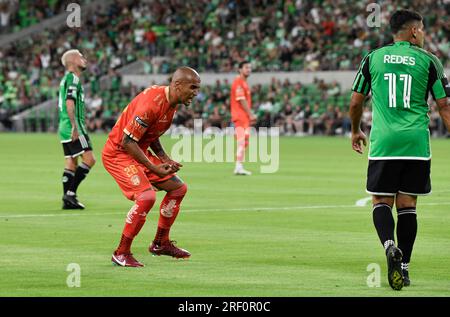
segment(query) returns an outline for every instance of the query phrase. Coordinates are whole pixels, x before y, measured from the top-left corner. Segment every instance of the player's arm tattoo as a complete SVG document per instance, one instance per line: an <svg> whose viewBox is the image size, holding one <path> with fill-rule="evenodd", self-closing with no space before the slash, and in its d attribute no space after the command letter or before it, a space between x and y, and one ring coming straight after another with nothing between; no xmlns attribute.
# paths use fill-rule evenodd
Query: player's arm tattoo
<svg viewBox="0 0 450 317"><path fill-rule="evenodd" d="M170 158L166 153L161 143L160 142L159 138L158 138L150 144L150 147L153 152L163 161L171 160L170 159Z"/></svg>

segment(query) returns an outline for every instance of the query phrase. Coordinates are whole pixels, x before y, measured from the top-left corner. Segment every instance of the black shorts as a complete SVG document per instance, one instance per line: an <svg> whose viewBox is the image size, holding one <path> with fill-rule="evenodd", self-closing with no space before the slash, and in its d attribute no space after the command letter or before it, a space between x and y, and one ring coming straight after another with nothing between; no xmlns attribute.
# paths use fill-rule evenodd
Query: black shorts
<svg viewBox="0 0 450 317"><path fill-rule="evenodd" d="M369 160L366 191L370 194L384 196L393 196L399 193L413 195L426 195L431 193L431 183L430 176L431 160Z"/></svg>
<svg viewBox="0 0 450 317"><path fill-rule="evenodd" d="M71 141L62 143L65 157L66 158L72 157L73 158L78 156L82 154L87 151L92 151L92 148L90 140L88 136L89 135L86 135L80 134L78 139L74 141Z"/></svg>

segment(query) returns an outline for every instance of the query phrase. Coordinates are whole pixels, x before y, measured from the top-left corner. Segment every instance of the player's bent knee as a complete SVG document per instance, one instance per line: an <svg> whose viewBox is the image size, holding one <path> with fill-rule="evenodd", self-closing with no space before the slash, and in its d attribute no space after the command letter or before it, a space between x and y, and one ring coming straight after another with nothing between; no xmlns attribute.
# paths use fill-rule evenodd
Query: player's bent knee
<svg viewBox="0 0 450 317"><path fill-rule="evenodd" d="M152 190L147 190L137 195L136 200L136 204L140 206L141 208L146 210L149 211L152 207L154 204L156 200L156 192Z"/></svg>
<svg viewBox="0 0 450 317"><path fill-rule="evenodd" d="M171 191L170 194L172 196L185 196L185 195L187 192L187 186L184 182L181 186L176 189Z"/></svg>
<svg viewBox="0 0 450 317"><path fill-rule="evenodd" d="M95 156L91 153L93 152L88 152L89 154L84 157L83 156L83 161L91 168L95 165L96 161Z"/></svg>

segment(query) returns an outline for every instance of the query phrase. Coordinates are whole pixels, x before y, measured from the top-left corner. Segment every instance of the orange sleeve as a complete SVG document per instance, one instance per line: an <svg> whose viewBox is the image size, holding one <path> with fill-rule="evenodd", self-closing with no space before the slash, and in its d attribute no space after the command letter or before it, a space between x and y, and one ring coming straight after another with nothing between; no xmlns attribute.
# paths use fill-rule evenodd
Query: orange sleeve
<svg viewBox="0 0 450 317"><path fill-rule="evenodd" d="M243 86L243 83L239 80L237 80L233 88L235 91L235 101L241 100L245 100L246 96L245 94L245 90Z"/></svg>
<svg viewBox="0 0 450 317"><path fill-rule="evenodd" d="M142 98L136 108L136 111L132 115L129 121L123 131L127 135L135 141L138 142L143 136L146 132L149 127L150 123L153 121L154 115L150 110L150 108L148 104L148 100L144 100L147 98Z"/></svg>
<svg viewBox="0 0 450 317"><path fill-rule="evenodd" d="M245 91L243 87L240 85L236 87L236 98L237 102L239 100L244 100L246 99L245 95Z"/></svg>

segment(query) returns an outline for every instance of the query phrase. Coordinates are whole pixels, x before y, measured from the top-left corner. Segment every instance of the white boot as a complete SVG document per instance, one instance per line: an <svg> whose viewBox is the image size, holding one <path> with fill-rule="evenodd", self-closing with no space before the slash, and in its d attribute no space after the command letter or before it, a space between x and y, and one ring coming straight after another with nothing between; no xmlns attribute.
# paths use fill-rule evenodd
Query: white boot
<svg viewBox="0 0 450 317"><path fill-rule="evenodd" d="M249 175L253 174L251 172L244 169L242 163L238 162L237 161L236 166L234 172L235 175Z"/></svg>

